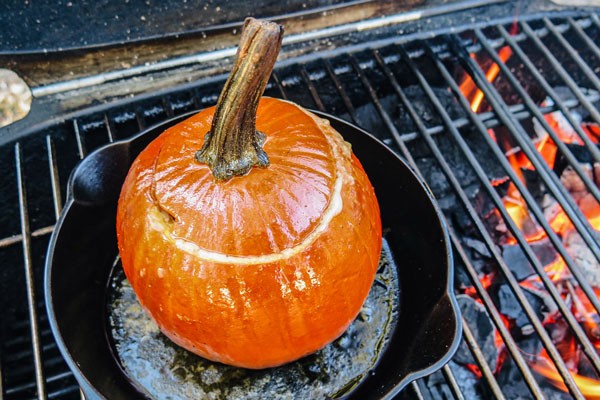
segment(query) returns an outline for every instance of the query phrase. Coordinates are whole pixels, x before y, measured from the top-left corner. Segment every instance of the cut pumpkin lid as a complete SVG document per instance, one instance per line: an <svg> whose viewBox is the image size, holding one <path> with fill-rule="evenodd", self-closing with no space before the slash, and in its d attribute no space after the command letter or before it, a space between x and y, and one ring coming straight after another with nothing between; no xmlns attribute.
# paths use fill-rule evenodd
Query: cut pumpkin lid
<svg viewBox="0 0 600 400"><path fill-rule="evenodd" d="M194 152L203 145L205 135L210 129L214 107L207 109L166 131L163 144L155 165L153 191L158 207L173 217L172 235L192 243L202 250L241 257L261 256L279 253L311 240L311 234L332 217L333 197L341 188L341 181L336 185L336 180L341 178L339 162L342 152L337 142L318 120L294 104L272 98L262 98L257 115L257 129L267 135L263 148L270 158L270 166L263 168L252 168L248 174L223 182L216 182L208 166L194 160Z"/></svg>

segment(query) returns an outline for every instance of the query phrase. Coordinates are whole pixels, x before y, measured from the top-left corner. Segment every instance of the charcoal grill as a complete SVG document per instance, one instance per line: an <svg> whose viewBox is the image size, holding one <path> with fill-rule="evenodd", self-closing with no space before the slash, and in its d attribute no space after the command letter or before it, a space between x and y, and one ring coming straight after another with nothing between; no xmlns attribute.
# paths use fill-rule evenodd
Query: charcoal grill
<svg viewBox="0 0 600 400"><path fill-rule="evenodd" d="M541 203L529 180L537 181L558 203L594 261L600 261L600 243L597 233L560 179L558 167L550 168L537 150L530 123L535 118L556 143L562 164L573 169L596 202L600 194L593 175L587 175L579 156L583 151L591 161L600 161L598 148L576 118L583 113L590 122L600 123L600 47L600 19L597 9L570 9L543 2L484 4L470 1L427 6L422 4L416 11L381 9L390 15L292 36L265 94L295 101L304 106L342 117L370 131L399 154L430 184L446 214L456 257L456 292L463 294L471 286L471 298L478 299L479 314L464 311L463 357L469 358L471 371L457 357L439 372L413 383L399 398L571 398L583 398L583 385L570 370L528 291L521 286L521 272L506 255L490 214L503 223L533 275L545 289L545 301L558 312L586 361L588 377L600 372L598 345L572 311L546 271L538 253L505 207L500 187L512 182L557 254L564 259L574 283L592 306L591 318L599 321L600 302L588 277L546 220ZM2 207L0 215L0 303L3 313L0 325L0 399L80 398L79 388L58 351L49 328L41 293L45 249L62 205L69 173L81 158L103 144L132 135L150 125L197 108L215 104L231 52L226 48L198 57L173 59L111 72L52 83L38 76L33 55L2 54L3 60L24 60L21 72L30 83L37 79L32 115L0 131L0 159L5 170L0 174ZM506 326L500 297L482 279L482 255L501 279L525 324ZM480 336L480 315L492 324L507 358L498 372ZM564 384L562 391L533 369L531 348L543 348ZM545 116L559 110L583 143L576 148L563 142ZM527 157L534 170L526 185L509 162L515 151ZM472 111L471 99L464 96L460 85L468 76L485 97L479 110ZM199 79L188 82L165 80L166 71L175 74L184 70ZM499 67L499 77L491 84L486 76L492 63ZM505 61L498 54L507 45L513 54ZM135 96L127 96L118 90L129 83ZM492 179L500 175L506 177L499 187ZM197 60L214 62L208 69L205 63L194 65ZM164 82L138 86L138 82ZM106 94L118 86L117 95ZM524 339L534 347L523 348Z"/></svg>

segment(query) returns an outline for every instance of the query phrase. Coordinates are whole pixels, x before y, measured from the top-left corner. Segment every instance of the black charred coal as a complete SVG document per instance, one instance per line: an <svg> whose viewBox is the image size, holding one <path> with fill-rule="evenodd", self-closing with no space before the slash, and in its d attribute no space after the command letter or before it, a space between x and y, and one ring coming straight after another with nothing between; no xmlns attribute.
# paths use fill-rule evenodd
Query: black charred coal
<svg viewBox="0 0 600 400"><path fill-rule="evenodd" d="M492 256L490 251L486 244L482 241L469 237L465 237L462 241L464 245L475 251L475 254L487 258L491 258Z"/></svg>
<svg viewBox="0 0 600 400"><path fill-rule="evenodd" d="M469 326L487 362L492 370L496 369L499 353L494 343L495 327L487 314L483 305L466 295L459 295L457 298L463 317L470 322ZM465 341L462 341L453 360L459 364L464 365L469 364L478 365Z"/></svg>
<svg viewBox="0 0 600 400"><path fill-rule="evenodd" d="M516 245L504 245L502 249L502 255L507 264L518 280L521 281L534 274L535 272L525 254L519 245L515 244ZM552 244L548 239L543 239L529 244L537 258L543 266L547 265L556 260L558 256L558 254Z"/></svg>
<svg viewBox="0 0 600 400"><path fill-rule="evenodd" d="M431 127L443 124L440 115L432 104L423 90L416 85L404 87L404 93L410 102L415 111L423 121L427 127ZM435 95L440 101L444 108L452 119L455 120L465 116L465 112L450 91L445 88L440 88L432 87L433 91ZM414 125L410 115L403 104L398 103L399 113L399 119L396 121L400 127L404 126L409 127Z"/></svg>
<svg viewBox="0 0 600 400"><path fill-rule="evenodd" d="M585 146L571 143L572 144L566 144L567 148L572 152L574 156L580 164L587 164L591 166L594 162L593 156L590 152ZM561 176L564 170L570 165L566 158L561 154L557 151L557 156L555 161L554 170L558 176ZM600 149L600 146L596 146Z"/></svg>
<svg viewBox="0 0 600 400"><path fill-rule="evenodd" d="M513 335L523 335L531 333L530 327L531 323L522 306L513 293L510 287L506 284L493 284L490 288L490 292L497 301L499 311L506 317L514 322ZM531 291L523 290L525 297L540 320L543 320L546 308L546 301Z"/></svg>

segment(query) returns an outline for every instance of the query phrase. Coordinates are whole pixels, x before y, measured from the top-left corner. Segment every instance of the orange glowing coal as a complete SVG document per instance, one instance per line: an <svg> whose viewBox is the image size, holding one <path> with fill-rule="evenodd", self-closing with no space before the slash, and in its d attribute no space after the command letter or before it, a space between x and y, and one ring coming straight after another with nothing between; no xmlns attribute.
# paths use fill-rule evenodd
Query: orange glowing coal
<svg viewBox="0 0 600 400"><path fill-rule="evenodd" d="M478 111L484 98L484 93L480 90L472 79L467 75L459 87L461 91L467 99L471 99L471 109L474 113ZM489 82L493 82L501 70L497 64L493 63L486 73L486 78ZM498 55L502 62L506 62L512 54L512 49L508 46L503 46L500 50ZM474 54L471 56L475 58Z"/></svg>

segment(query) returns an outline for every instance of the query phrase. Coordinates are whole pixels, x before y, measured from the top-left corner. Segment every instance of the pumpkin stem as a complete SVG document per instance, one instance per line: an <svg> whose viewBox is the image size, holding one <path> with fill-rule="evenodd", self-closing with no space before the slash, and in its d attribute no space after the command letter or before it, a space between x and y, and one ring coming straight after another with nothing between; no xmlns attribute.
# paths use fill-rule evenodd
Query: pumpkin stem
<svg viewBox="0 0 600 400"><path fill-rule="evenodd" d="M243 28L235 62L231 73L218 100L211 128L205 139L204 145L196 154L196 159L200 162L208 164L216 180L227 180L236 175L244 175L254 166L265 167L269 165L269 159L262 148L265 138L264 134L256 130L256 114L260 98L266 86L281 46L283 27L276 23L247 18Z"/></svg>

